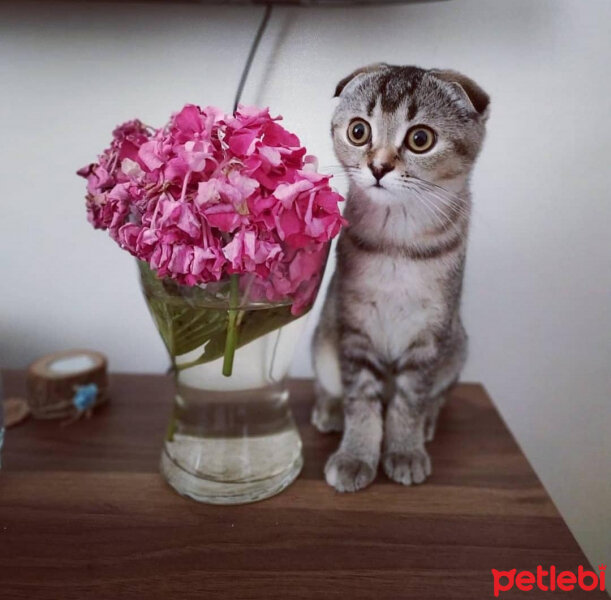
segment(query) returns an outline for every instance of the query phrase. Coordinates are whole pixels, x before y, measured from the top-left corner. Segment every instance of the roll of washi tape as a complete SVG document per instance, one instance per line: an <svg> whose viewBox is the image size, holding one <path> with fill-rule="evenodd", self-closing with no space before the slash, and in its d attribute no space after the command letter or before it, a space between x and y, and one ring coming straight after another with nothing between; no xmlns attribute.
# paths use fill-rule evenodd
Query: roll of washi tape
<svg viewBox="0 0 611 600"><path fill-rule="evenodd" d="M27 376L28 403L33 416L42 419L62 418L77 415L106 401L108 386L107 363L105 356L98 352L87 350L70 350L72 351L58 352L44 356L30 365Z"/></svg>

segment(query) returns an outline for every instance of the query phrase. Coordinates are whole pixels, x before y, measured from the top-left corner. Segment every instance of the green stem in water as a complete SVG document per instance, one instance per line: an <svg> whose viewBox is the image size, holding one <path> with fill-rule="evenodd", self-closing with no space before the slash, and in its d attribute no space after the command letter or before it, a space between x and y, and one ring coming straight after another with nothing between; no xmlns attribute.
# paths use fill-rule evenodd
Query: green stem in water
<svg viewBox="0 0 611 600"><path fill-rule="evenodd" d="M174 407L166 433L166 441L170 442L174 441L174 434L175 434L178 417L177 411L177 407L175 405Z"/></svg>
<svg viewBox="0 0 611 600"><path fill-rule="evenodd" d="M227 332L225 345L223 367L222 372L224 376L228 377L232 375L234 356L238 341L239 285L239 275L235 274L230 276L230 286L228 320Z"/></svg>

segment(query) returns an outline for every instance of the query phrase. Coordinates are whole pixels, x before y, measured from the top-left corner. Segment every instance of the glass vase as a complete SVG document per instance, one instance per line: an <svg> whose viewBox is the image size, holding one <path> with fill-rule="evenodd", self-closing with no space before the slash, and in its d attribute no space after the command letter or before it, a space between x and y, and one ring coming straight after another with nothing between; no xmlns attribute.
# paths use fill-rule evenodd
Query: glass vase
<svg viewBox="0 0 611 600"><path fill-rule="evenodd" d="M161 472L170 485L179 493L201 502L217 504L240 504L264 499L283 490L299 475L303 462L301 440L288 403L289 394L286 379L296 345L305 325L306 316L293 314L291 303L287 299L271 302L252 299L253 275L233 275L230 279L193 287L180 285L168 279L159 279L145 263L139 262L142 289L151 313L171 358L175 384L174 408L164 442L161 460Z"/></svg>

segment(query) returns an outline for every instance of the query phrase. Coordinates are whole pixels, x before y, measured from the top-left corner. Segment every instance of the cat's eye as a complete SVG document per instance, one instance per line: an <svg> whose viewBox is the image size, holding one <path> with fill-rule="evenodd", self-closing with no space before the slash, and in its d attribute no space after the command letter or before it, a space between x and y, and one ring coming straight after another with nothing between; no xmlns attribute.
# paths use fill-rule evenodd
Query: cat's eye
<svg viewBox="0 0 611 600"><path fill-rule="evenodd" d="M409 150L415 153L424 153L430 150L436 144L436 136L434 131L430 127L419 125L410 128L406 135L405 142Z"/></svg>
<svg viewBox="0 0 611 600"><path fill-rule="evenodd" d="M371 127L364 119L353 119L348 126L347 135L348 138L351 143L356 146L362 146L369 142L371 135Z"/></svg>

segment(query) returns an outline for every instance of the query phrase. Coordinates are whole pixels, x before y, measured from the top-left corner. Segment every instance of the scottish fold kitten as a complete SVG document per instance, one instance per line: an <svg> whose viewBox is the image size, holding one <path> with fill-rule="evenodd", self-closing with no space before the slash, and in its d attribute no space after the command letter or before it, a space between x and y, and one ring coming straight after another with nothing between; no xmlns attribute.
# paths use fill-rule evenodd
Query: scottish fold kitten
<svg viewBox="0 0 611 600"><path fill-rule="evenodd" d="M313 360L317 382L317 398L311 421L323 432L344 429L340 448L329 458L325 468L326 481L339 491L355 491L368 485L375 477L380 459L388 477L406 485L422 483L431 473L431 462L424 443L432 440L444 393L458 378L466 356L467 339L459 312L471 202L468 180L483 142L490 98L475 82L457 72L378 64L359 69L340 82L335 93L340 99L332 119L332 135L336 154L350 181L345 214L349 224L339 236L336 268L313 341Z"/></svg>

